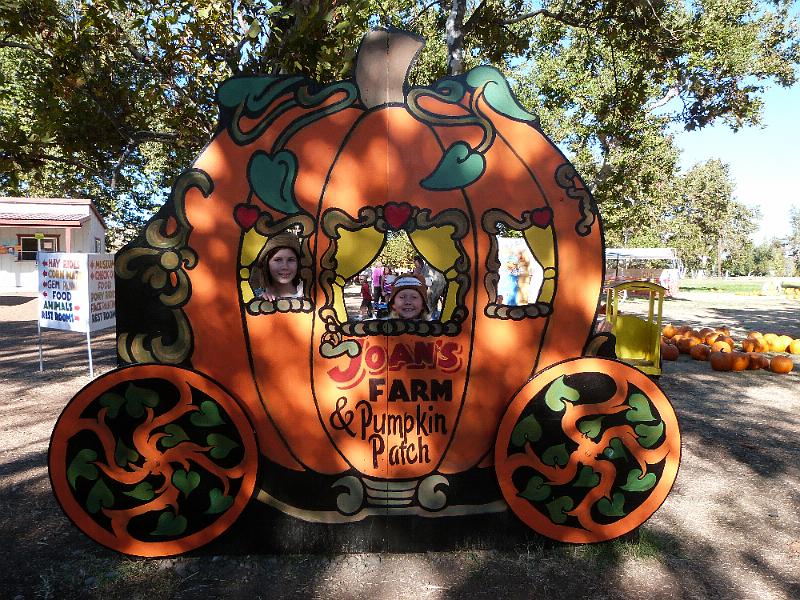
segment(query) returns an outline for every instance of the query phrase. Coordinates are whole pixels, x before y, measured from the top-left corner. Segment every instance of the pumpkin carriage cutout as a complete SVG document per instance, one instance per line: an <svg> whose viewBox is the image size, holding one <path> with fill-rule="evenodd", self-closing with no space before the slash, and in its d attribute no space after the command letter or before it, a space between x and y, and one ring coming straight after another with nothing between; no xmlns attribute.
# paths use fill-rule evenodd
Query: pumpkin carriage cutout
<svg viewBox="0 0 800 600"><path fill-rule="evenodd" d="M225 532L251 503L259 501L294 520L341 527L371 519L464 519L509 511L540 534L565 542L598 542L626 534L646 520L663 503L676 477L680 452L678 424L667 398L643 373L618 361L582 356L593 335L595 309L603 280L603 241L597 207L572 166L515 99L500 71L486 65L423 87L410 87L405 79L423 40L400 31L376 30L361 42L353 79L323 86L295 76L233 78L219 88L220 127L194 164L176 180L170 198L140 236L117 254L118 356L123 366L90 383L71 400L56 424L49 451L50 478L59 503L76 525L97 542L124 553L147 556L172 555L197 548ZM446 281L436 320L352 319L346 303L345 286L379 255L389 235L405 234L417 253ZM288 231L299 236L302 296L267 300L255 294L254 275L270 238ZM538 281L524 304L515 305L498 295L501 265L500 238L510 232L524 242L537 268Z"/></svg>

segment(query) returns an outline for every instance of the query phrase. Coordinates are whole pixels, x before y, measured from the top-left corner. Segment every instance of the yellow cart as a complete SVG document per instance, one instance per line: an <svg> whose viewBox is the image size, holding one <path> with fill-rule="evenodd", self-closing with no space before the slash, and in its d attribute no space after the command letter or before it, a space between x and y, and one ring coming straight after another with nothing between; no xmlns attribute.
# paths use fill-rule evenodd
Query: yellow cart
<svg viewBox="0 0 800 600"><path fill-rule="evenodd" d="M664 296L667 290L660 285L645 281L632 281L618 283L607 287L607 319L616 338L616 354L619 359L639 369L648 375L661 376L660 336L662 327L662 312ZM627 296L640 296L643 292L648 299L648 312L647 319L634 315L619 313L619 302Z"/></svg>

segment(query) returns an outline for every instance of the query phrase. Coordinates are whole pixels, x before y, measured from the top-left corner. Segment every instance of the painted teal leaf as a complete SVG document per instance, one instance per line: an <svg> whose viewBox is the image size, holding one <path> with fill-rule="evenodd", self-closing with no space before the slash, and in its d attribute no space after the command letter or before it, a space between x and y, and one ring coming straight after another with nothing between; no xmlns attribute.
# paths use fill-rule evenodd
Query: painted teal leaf
<svg viewBox="0 0 800 600"><path fill-rule="evenodd" d="M541 438L542 432L541 426L533 415L528 415L519 422L515 426L511 436L511 443L517 447L523 447L527 441L536 442Z"/></svg>
<svg viewBox="0 0 800 600"><path fill-rule="evenodd" d="M107 412L108 417L113 419L116 418L119 413L120 408L124 405L126 401L124 397L115 393L105 393L100 397L99 402L100 404L108 409Z"/></svg>
<svg viewBox="0 0 800 600"><path fill-rule="evenodd" d="M551 486L547 485L541 477L537 476L533 476L529 480L524 490L517 495L533 502L539 502L544 500L550 496L552 491Z"/></svg>
<svg viewBox="0 0 800 600"><path fill-rule="evenodd" d="M220 414L218 406L212 401L206 400L201 403L198 411L193 412L190 417L191 423L199 427L212 427L218 425L224 424L224 421Z"/></svg>
<svg viewBox="0 0 800 600"><path fill-rule="evenodd" d="M71 487L75 490L77 477L83 477L89 480L95 480L98 476L98 469L92 462L97 460L98 456L96 452L90 449L83 449L77 453L71 462L67 470L67 477Z"/></svg>
<svg viewBox="0 0 800 600"><path fill-rule="evenodd" d="M155 497L155 493L150 483L146 482L142 482L136 486L133 490L123 493L128 496L143 501L150 501Z"/></svg>
<svg viewBox="0 0 800 600"><path fill-rule="evenodd" d="M128 386L125 392L126 406L125 404L126 411L131 417L138 418L144 414L144 407L146 406L151 408L156 406L159 401L158 395L155 391L144 388L131 383Z"/></svg>
<svg viewBox="0 0 800 600"><path fill-rule="evenodd" d="M188 523L187 519L181 515L176 515L170 511L164 511L158 518L156 529L150 534L156 536L176 536L181 534L186 530Z"/></svg>
<svg viewBox="0 0 800 600"><path fill-rule="evenodd" d="M566 512L572 509L574 505L572 499L566 496L563 496L555 499L546 505L548 513L552 522L559 524L563 523L567 520L567 516Z"/></svg>
<svg viewBox="0 0 800 600"><path fill-rule="evenodd" d="M577 479L572 486L577 487L593 488L600 484L600 475L590 467L585 465L582 467Z"/></svg>
<svg viewBox="0 0 800 600"><path fill-rule="evenodd" d="M660 422L655 425L638 424L634 429L637 435L640 436L637 440L640 445L646 448L650 448L657 444L663 433L664 429L664 422Z"/></svg>
<svg viewBox="0 0 800 600"><path fill-rule="evenodd" d="M207 436L207 445L212 446L210 453L211 456L216 459L223 459L228 456L228 455L232 449L239 447L238 443L223 435L214 433Z"/></svg>
<svg viewBox="0 0 800 600"><path fill-rule="evenodd" d="M96 513L103 507L111 507L115 501L111 491L102 479L98 479L87 496L86 505L87 510L92 514Z"/></svg>
<svg viewBox="0 0 800 600"><path fill-rule="evenodd" d="M139 458L138 452L128 447L122 439L118 439L115 451L115 462L121 467L126 467L130 463L136 462Z"/></svg>
<svg viewBox="0 0 800 600"><path fill-rule="evenodd" d="M462 84L456 80L452 79L445 79L437 82L435 88L436 92L445 95L448 99L448 101L457 102L463 99L466 90Z"/></svg>
<svg viewBox="0 0 800 600"><path fill-rule="evenodd" d="M568 463L569 457L565 444L558 444L550 447L543 452L542 457L542 462L553 467L557 465L563 467Z"/></svg>
<svg viewBox="0 0 800 600"><path fill-rule="evenodd" d="M253 77L241 77L228 80L219 87L217 94L219 104L228 109L234 109L244 102L247 113L252 116L260 113L279 96L292 86L304 78L295 76L281 79L276 77L257 76Z"/></svg>
<svg viewBox="0 0 800 600"><path fill-rule="evenodd" d="M458 189L469 185L481 177L485 169L485 159L483 155L475 151L466 143L461 140L452 144L445 152L441 160L430 176L421 181L420 185L426 189L440 191Z"/></svg>
<svg viewBox="0 0 800 600"><path fill-rule="evenodd" d="M166 448L172 448L180 443L189 439L187 434L182 427L176 424L169 424L164 429L168 435L160 439L161 445Z"/></svg>
<svg viewBox="0 0 800 600"><path fill-rule="evenodd" d="M630 422L636 422L651 421L655 418L652 413L649 400L643 395L635 392L628 400L627 404L633 407L625 413L626 419Z"/></svg>
<svg viewBox="0 0 800 600"><path fill-rule="evenodd" d="M260 150L253 153L248 166L248 176L253 192L269 207L286 214L295 214L301 212L294 194L294 187L298 169L296 157L290 150L282 149L271 155Z"/></svg>
<svg viewBox="0 0 800 600"><path fill-rule="evenodd" d="M603 452L604 456L612 460L617 459L624 459L627 455L622 442L620 439L616 437L611 439L609 445Z"/></svg>
<svg viewBox="0 0 800 600"><path fill-rule="evenodd" d="M559 412L565 409L565 401L576 402L580 399L580 395L578 391L568 386L564 382L564 376L562 375L549 386L545 395L545 403L553 412Z"/></svg>
<svg viewBox="0 0 800 600"><path fill-rule="evenodd" d="M604 497L599 500L597 506L600 513L606 516L613 517L621 517L626 515L623 509L624 503L624 495L620 493L614 493L611 501Z"/></svg>
<svg viewBox="0 0 800 600"><path fill-rule="evenodd" d="M187 497L191 492L199 486L201 480L199 473L193 471L177 470L172 474L172 484Z"/></svg>
<svg viewBox="0 0 800 600"><path fill-rule="evenodd" d="M649 473L643 477L641 469L632 469L628 474L626 484L620 487L625 491L638 492L646 491L652 488L657 482L657 476L653 473Z"/></svg>
<svg viewBox="0 0 800 600"><path fill-rule="evenodd" d="M578 430L588 437L593 439L596 438L600 435L602 428L602 422L604 418L603 416L593 419L583 419L578 424Z"/></svg>
<svg viewBox="0 0 800 600"><path fill-rule="evenodd" d="M233 504L234 500L231 496L227 496L223 494L222 490L215 488L209 492L209 501L210 499L209 507L205 512L205 514L218 514L224 512Z"/></svg>
<svg viewBox="0 0 800 600"><path fill-rule="evenodd" d="M524 121L535 121L535 116L524 110L515 98L508 83L498 69L485 65L471 69L466 76L467 84L475 90L485 83L489 82L484 89L484 96L486 101L495 111L513 119Z"/></svg>

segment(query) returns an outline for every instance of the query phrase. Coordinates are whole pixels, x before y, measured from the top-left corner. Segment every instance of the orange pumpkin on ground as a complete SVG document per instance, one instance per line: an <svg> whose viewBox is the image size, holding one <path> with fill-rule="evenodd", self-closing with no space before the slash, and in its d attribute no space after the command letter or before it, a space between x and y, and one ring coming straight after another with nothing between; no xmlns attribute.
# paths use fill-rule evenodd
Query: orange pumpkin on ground
<svg viewBox="0 0 800 600"><path fill-rule="evenodd" d="M704 338L708 335L715 332L715 330L711 328L707 327L703 328L699 330L700 335Z"/></svg>
<svg viewBox="0 0 800 600"><path fill-rule="evenodd" d="M755 331L749 331L747 335L748 338L763 338L763 334L761 332Z"/></svg>
<svg viewBox="0 0 800 600"><path fill-rule="evenodd" d="M777 334L773 333L767 333L762 336L762 338L769 346L771 349L773 344L776 344L779 337Z"/></svg>
<svg viewBox="0 0 800 600"><path fill-rule="evenodd" d="M800 354L800 338L796 339L794 339L789 345L787 351L792 354Z"/></svg>
<svg viewBox="0 0 800 600"><path fill-rule="evenodd" d="M726 336L730 336L730 330L728 327L725 326L716 328L716 331L725 335Z"/></svg>
<svg viewBox="0 0 800 600"><path fill-rule="evenodd" d="M743 351L748 353L755 352L756 347L756 343L755 339L749 338L741 341L741 346Z"/></svg>
<svg viewBox="0 0 800 600"><path fill-rule="evenodd" d="M690 355L694 360L698 360L707 361L711 352L711 348L704 344L699 344L694 346L690 350Z"/></svg>
<svg viewBox="0 0 800 600"><path fill-rule="evenodd" d="M749 359L748 354L741 352L735 351L730 352L731 358L731 370L736 371L743 371L748 369L749 365Z"/></svg>
<svg viewBox="0 0 800 600"><path fill-rule="evenodd" d="M794 341L791 337L787 335L780 335L776 342L776 348L781 348L775 351L783 352L787 351L788 347Z"/></svg>
<svg viewBox="0 0 800 600"><path fill-rule="evenodd" d="M663 328L662 332L663 336L667 338L671 338L676 335L677 331L676 327L672 324L668 324Z"/></svg>
<svg viewBox="0 0 800 600"><path fill-rule="evenodd" d="M730 355L730 351L723 352L719 351L712 351L709 358L712 369L718 371L730 371L732 368L732 363Z"/></svg>
<svg viewBox="0 0 800 600"><path fill-rule="evenodd" d="M727 342L723 341L715 341L711 346L711 352L721 352L728 353L732 351L731 346Z"/></svg>
<svg viewBox="0 0 800 600"><path fill-rule="evenodd" d="M794 366L793 361L789 357L783 356L776 356L771 359L770 364L770 369L773 373L782 374L786 374L792 371Z"/></svg>
<svg viewBox="0 0 800 600"><path fill-rule="evenodd" d="M705 337L698 332L693 329L690 330L685 333L685 336L697 339L702 342L704 338Z"/></svg>
<svg viewBox="0 0 800 600"><path fill-rule="evenodd" d="M679 351L677 347L673 344L661 343L661 357L665 360L673 361L677 360L679 355Z"/></svg>
<svg viewBox="0 0 800 600"><path fill-rule="evenodd" d="M768 358L759 353L754 352L750 352L748 355L749 362L748 369L753 370L765 369L769 367L770 362Z"/></svg>
<svg viewBox="0 0 800 600"><path fill-rule="evenodd" d="M701 342L698 338L692 337L683 337L678 341L677 345L678 349L681 353L688 354L692 347L699 345Z"/></svg>

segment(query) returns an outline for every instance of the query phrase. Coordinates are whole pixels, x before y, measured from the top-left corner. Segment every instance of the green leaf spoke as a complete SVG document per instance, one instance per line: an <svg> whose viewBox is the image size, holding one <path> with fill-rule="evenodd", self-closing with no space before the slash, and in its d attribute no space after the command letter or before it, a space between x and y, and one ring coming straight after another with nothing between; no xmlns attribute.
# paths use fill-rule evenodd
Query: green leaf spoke
<svg viewBox="0 0 800 600"><path fill-rule="evenodd" d="M610 440L608 447L604 449L603 454L606 457L612 460L620 459L624 459L627 457L627 453L622 442L619 438L615 437Z"/></svg>
<svg viewBox="0 0 800 600"><path fill-rule="evenodd" d="M155 497L155 493L150 482L141 482L133 490L122 493L128 496L146 502L151 500Z"/></svg>
<svg viewBox="0 0 800 600"><path fill-rule="evenodd" d="M109 418L113 419L118 416L120 408L124 405L126 401L124 397L115 393L104 393L99 400L100 405L107 408L107 414Z"/></svg>
<svg viewBox="0 0 800 600"><path fill-rule="evenodd" d="M102 479L98 479L90 490L86 500L86 507L90 514L94 514L104 507L108 508L112 506L114 502L114 497L111 491Z"/></svg>
<svg viewBox="0 0 800 600"><path fill-rule="evenodd" d="M488 83L484 89L484 97L487 103L497 112L513 119L529 122L535 120L535 116L524 110L516 101L507 81L499 70L492 66L484 65L471 69L466 76L467 84L475 90L484 84Z"/></svg>
<svg viewBox="0 0 800 600"><path fill-rule="evenodd" d="M225 422L220 414L218 406L212 401L206 400L201 403L198 411L191 413L190 420L193 425L200 427L211 427L224 424Z"/></svg>
<svg viewBox="0 0 800 600"><path fill-rule="evenodd" d="M633 492L640 492L650 490L657 482L657 476L653 473L649 473L643 476L641 469L633 469L628 472L626 484L620 487L623 490Z"/></svg>
<svg viewBox="0 0 800 600"><path fill-rule="evenodd" d="M421 181L420 185L426 189L438 191L458 189L469 185L481 177L485 169L486 162L484 156L473 149L465 142L459 141L453 143L445 152L439 163L430 175Z"/></svg>
<svg viewBox="0 0 800 600"><path fill-rule="evenodd" d="M578 430L589 438L595 439L600 435L602 428L602 424L604 417L600 417L593 419L583 419L578 424Z"/></svg>
<svg viewBox="0 0 800 600"><path fill-rule="evenodd" d="M232 449L239 447L238 443L221 434L214 433L208 435L206 439L208 445L212 447L210 454L214 459L222 459L226 458Z"/></svg>
<svg viewBox="0 0 800 600"><path fill-rule="evenodd" d="M540 502L548 498L552 492L552 487L544 483L544 479L538 476L533 476L528 481L524 490L517 495L524 498L532 502Z"/></svg>
<svg viewBox="0 0 800 600"><path fill-rule="evenodd" d="M165 448L172 448L184 441L188 441L189 439L188 435L183 428L176 424L170 424L165 426L164 430L168 435L160 439L161 445Z"/></svg>
<svg viewBox="0 0 800 600"><path fill-rule="evenodd" d="M570 387L564 383L564 376L562 375L549 386L545 395L545 403L553 412L559 412L565 409L565 400L575 404L581 398L578 391Z"/></svg>
<svg viewBox="0 0 800 600"><path fill-rule="evenodd" d="M75 490L78 477L83 477L89 480L93 480L97 479L99 473L97 467L91 463L97 460L98 456L96 452L90 449L83 449L77 453L70 463L67 469L67 478L71 487Z"/></svg>
<svg viewBox="0 0 800 600"><path fill-rule="evenodd" d="M634 423L652 421L656 418L653 415L650 402L647 397L639 393L635 393L629 398L627 403L632 407L630 410L626 411L625 416L628 421Z"/></svg>
<svg viewBox="0 0 800 600"><path fill-rule="evenodd" d="M566 466L569 460L569 454L564 443L548 447L542 454L542 462L550 466L557 466L562 467Z"/></svg>
<svg viewBox="0 0 800 600"><path fill-rule="evenodd" d="M138 452L128 447L122 439L118 439L115 451L115 461L119 467L125 467L130 463L136 462L139 458Z"/></svg>
<svg viewBox="0 0 800 600"><path fill-rule="evenodd" d="M620 517L625 516L624 507L624 503L625 499L623 493L614 493L611 500L605 497L600 499L597 504L597 507L600 513L606 516L613 517Z"/></svg>
<svg viewBox="0 0 800 600"><path fill-rule="evenodd" d="M593 488L599 485L601 479L599 473L595 472L590 466L584 465L581 469L576 480L573 484L574 487L578 487Z"/></svg>
<svg viewBox="0 0 800 600"><path fill-rule="evenodd" d="M172 482L175 487L187 497L195 489L199 486L201 478L199 473L194 471L176 470L172 476Z"/></svg>
<svg viewBox="0 0 800 600"><path fill-rule="evenodd" d="M542 432L541 426L536 419L534 415L528 415L518 422L514 428L511 437L511 443L517 447L523 447L526 442L536 442L541 438Z"/></svg>
<svg viewBox="0 0 800 600"><path fill-rule="evenodd" d="M154 536L178 536L185 532L188 524L186 517L178 515L168 510L159 515L155 530L150 533Z"/></svg>
<svg viewBox="0 0 800 600"><path fill-rule="evenodd" d="M563 524L567 519L567 512L573 509L574 504L572 499L566 496L562 496L546 504L547 511L552 522L559 524Z"/></svg>
<svg viewBox="0 0 800 600"><path fill-rule="evenodd" d="M205 514L218 514L224 512L232 505L234 501L233 497L229 496L223 494L222 490L215 488L209 491L209 507L205 512Z"/></svg>
<svg viewBox="0 0 800 600"><path fill-rule="evenodd" d="M159 402L158 394L151 390L130 383L125 391L126 411L131 417L136 418L143 416L145 407L154 408Z"/></svg>
<svg viewBox="0 0 800 600"><path fill-rule="evenodd" d="M651 448L657 444L664 432L664 423L660 421L657 425L651 425L639 424L634 429L635 433L639 436L637 440L642 447Z"/></svg>

